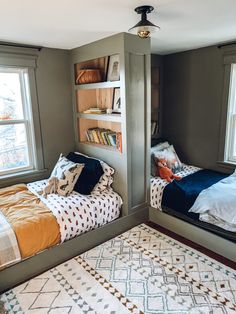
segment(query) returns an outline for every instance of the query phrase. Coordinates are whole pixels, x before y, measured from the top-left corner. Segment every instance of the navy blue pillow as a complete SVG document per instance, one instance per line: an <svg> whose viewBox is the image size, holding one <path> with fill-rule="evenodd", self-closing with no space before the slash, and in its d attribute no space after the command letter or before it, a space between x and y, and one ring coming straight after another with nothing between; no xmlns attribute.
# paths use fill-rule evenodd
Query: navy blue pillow
<svg viewBox="0 0 236 314"><path fill-rule="evenodd" d="M79 193L87 195L91 193L96 184L98 183L100 178L103 174L104 172L102 167L99 161L95 159L87 157L83 155L70 152L67 157L70 161L72 161L76 163L81 163L85 164L85 165L74 187L74 190Z"/></svg>

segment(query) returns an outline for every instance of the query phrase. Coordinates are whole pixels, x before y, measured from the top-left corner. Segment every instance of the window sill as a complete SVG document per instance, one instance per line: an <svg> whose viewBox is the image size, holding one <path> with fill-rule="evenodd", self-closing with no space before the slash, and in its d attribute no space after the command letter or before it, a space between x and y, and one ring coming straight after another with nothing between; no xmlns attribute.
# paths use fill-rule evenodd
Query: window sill
<svg viewBox="0 0 236 314"><path fill-rule="evenodd" d="M234 171L236 167L236 163L223 161L218 161L217 164L221 167L226 168L226 169Z"/></svg>
<svg viewBox="0 0 236 314"><path fill-rule="evenodd" d="M47 169L44 169L40 170L29 170L16 173L9 174L0 176L0 187L7 186L7 185L16 184L20 182L29 182L32 180L39 180L43 178L47 171Z"/></svg>

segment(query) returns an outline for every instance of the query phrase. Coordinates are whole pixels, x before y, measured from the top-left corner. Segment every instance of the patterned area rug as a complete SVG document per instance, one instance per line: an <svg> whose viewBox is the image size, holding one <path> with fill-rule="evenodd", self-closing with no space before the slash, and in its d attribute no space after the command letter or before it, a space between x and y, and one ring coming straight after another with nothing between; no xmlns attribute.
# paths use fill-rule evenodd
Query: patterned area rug
<svg viewBox="0 0 236 314"><path fill-rule="evenodd" d="M155 313L218 313L236 313L236 271L177 241L147 226L142 224L117 237L82 254L7 292L1 296L1 300L5 303L6 313L35 313L40 314L46 313L57 314L66 313L77 314L81 313L90 314L95 313L108 314L144 313L148 314Z"/></svg>

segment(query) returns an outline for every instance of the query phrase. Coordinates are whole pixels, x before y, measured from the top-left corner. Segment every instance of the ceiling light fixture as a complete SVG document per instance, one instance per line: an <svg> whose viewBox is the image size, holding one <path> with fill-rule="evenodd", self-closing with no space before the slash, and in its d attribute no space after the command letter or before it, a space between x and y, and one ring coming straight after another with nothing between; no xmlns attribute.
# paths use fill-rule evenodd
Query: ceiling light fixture
<svg viewBox="0 0 236 314"><path fill-rule="evenodd" d="M137 7L134 10L138 13L136 14L141 14L141 21L136 24L136 25L129 29L129 32L136 34L141 38L149 38L151 34L152 33L157 31L160 30L160 27L154 24L147 20L147 14L152 12L154 9L153 7L148 5L146 5Z"/></svg>

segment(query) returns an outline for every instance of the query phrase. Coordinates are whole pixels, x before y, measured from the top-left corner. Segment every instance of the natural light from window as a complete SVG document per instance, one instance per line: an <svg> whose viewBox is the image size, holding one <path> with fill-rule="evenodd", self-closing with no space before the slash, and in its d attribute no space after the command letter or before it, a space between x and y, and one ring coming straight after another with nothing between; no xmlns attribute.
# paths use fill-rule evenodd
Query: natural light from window
<svg viewBox="0 0 236 314"><path fill-rule="evenodd" d="M232 64L231 67L230 87L229 88L228 108L227 121L226 135L225 146L225 161L227 162L236 163L236 64Z"/></svg>
<svg viewBox="0 0 236 314"><path fill-rule="evenodd" d="M20 69L0 67L0 175L17 172L25 170L29 170L34 168L34 143L32 119L30 99L29 91L28 74L27 69Z"/></svg>

